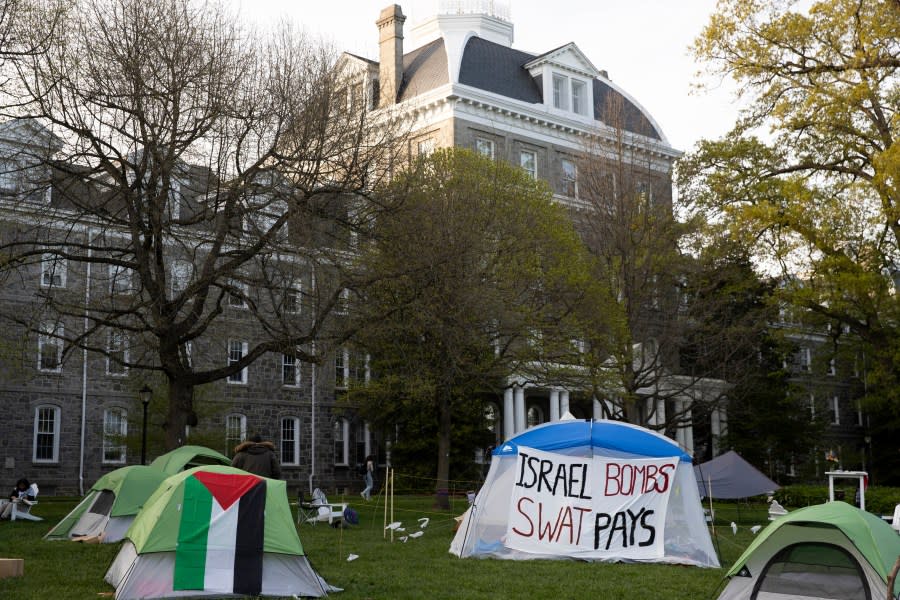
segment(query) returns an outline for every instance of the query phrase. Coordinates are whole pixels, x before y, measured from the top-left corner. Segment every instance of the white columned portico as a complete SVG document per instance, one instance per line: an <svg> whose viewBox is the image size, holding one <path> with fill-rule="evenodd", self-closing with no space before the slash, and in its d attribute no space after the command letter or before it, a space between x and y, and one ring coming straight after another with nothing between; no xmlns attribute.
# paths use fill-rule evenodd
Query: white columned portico
<svg viewBox="0 0 900 600"><path fill-rule="evenodd" d="M592 418L595 420L599 420L603 418L603 409L600 401L595 397L592 400Z"/></svg>
<svg viewBox="0 0 900 600"><path fill-rule="evenodd" d="M549 406L550 414L550 421L554 422L558 421L560 417L559 402L559 390L553 388L550 392Z"/></svg>
<svg viewBox="0 0 900 600"><path fill-rule="evenodd" d="M515 420L515 433L519 433L525 430L526 428L525 399L524 388L520 386L515 386L514 390Z"/></svg>
<svg viewBox="0 0 900 600"><path fill-rule="evenodd" d="M560 416L563 416L570 411L569 400L569 390L560 390Z"/></svg>
<svg viewBox="0 0 900 600"><path fill-rule="evenodd" d="M510 439L515 434L514 425L514 403L513 388L505 388L504 393L503 420L503 439L506 440Z"/></svg>

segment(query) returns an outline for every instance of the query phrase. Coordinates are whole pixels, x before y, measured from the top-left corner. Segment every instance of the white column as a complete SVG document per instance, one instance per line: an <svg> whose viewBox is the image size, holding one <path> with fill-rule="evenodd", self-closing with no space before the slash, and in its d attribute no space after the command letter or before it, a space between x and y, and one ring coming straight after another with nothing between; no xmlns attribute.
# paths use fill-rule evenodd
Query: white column
<svg viewBox="0 0 900 600"><path fill-rule="evenodd" d="M728 431L728 419L727 410L724 405L720 405L717 409L719 415L720 431L721 436L727 435Z"/></svg>
<svg viewBox="0 0 900 600"><path fill-rule="evenodd" d="M606 411L607 418L613 419L616 414L616 406L612 401L608 399L604 399L603 401Z"/></svg>
<svg viewBox="0 0 900 600"><path fill-rule="evenodd" d="M666 419L665 400L663 399L658 399L656 402L656 417L657 425L661 426L665 424Z"/></svg>
<svg viewBox="0 0 900 600"><path fill-rule="evenodd" d="M694 439L693 432L692 413L692 409L688 408L685 412L685 419L689 422L685 427L685 441L684 446L688 451L689 453L693 454L694 450Z"/></svg>
<svg viewBox="0 0 900 600"><path fill-rule="evenodd" d="M563 416L570 411L569 402L569 390L561 390L560 395L560 416Z"/></svg>
<svg viewBox="0 0 900 600"><path fill-rule="evenodd" d="M603 411L602 406L599 400L595 396L592 400L592 418L595 420L599 420L603 418Z"/></svg>
<svg viewBox="0 0 900 600"><path fill-rule="evenodd" d="M526 429L525 399L524 388L520 386L515 386L514 391L515 417L515 429L516 433L520 433Z"/></svg>
<svg viewBox="0 0 900 600"><path fill-rule="evenodd" d="M686 438L685 437L685 429L683 425L679 424L676 430L676 440L679 445L683 448L685 447ZM680 414L683 408L683 400L675 400L673 408L676 415Z"/></svg>
<svg viewBox="0 0 900 600"><path fill-rule="evenodd" d="M503 420L503 432L504 440L508 440L515 434L514 423L514 409L513 388L505 388L504 393Z"/></svg>
<svg viewBox="0 0 900 600"><path fill-rule="evenodd" d="M549 407L550 405L550 421L554 422L558 421L560 416L559 403L559 390L553 388L550 392Z"/></svg>
<svg viewBox="0 0 900 600"><path fill-rule="evenodd" d="M719 411L715 409L710 412L710 416L711 448L713 458L719 455L719 440L721 429L720 431Z"/></svg>

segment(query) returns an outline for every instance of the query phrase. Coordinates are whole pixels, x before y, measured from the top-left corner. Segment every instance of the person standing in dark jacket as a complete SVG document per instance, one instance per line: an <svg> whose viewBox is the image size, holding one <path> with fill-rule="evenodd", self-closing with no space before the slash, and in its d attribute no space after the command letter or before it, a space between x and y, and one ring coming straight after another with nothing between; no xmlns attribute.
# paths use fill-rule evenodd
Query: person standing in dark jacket
<svg viewBox="0 0 900 600"><path fill-rule="evenodd" d="M281 478L281 469L280 462L276 454L274 444L267 441L263 442L261 436L257 434L251 437L250 441L244 442L235 447L235 455L232 461L232 466L242 469L251 473L265 477L279 479Z"/></svg>

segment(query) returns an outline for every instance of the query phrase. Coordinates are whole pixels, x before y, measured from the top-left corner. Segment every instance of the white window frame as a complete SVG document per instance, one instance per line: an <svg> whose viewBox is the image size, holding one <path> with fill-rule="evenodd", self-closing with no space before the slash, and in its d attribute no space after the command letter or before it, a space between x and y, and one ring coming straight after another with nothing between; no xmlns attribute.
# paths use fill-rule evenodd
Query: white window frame
<svg viewBox="0 0 900 600"><path fill-rule="evenodd" d="M123 295L133 293L134 289L133 283L134 275L133 269L116 264L109 264L110 293L114 295Z"/></svg>
<svg viewBox="0 0 900 600"><path fill-rule="evenodd" d="M238 292L238 294L233 293L230 289L227 292L227 303L229 307L239 309L246 309L248 306L246 299L248 288L247 283L233 278L230 278L227 283L228 288L235 288Z"/></svg>
<svg viewBox="0 0 900 600"><path fill-rule="evenodd" d="M18 191L22 184L22 171L21 167L16 161L8 159L0 159L0 192L7 193L14 193Z"/></svg>
<svg viewBox="0 0 900 600"><path fill-rule="evenodd" d="M806 372L810 372L812 360L811 359L811 350L808 346L804 346L799 349L798 364L800 370Z"/></svg>
<svg viewBox="0 0 900 600"><path fill-rule="evenodd" d="M115 407L104 410L103 416L103 435L102 464L125 464L127 459L127 445L126 441L128 429L127 412L124 408Z"/></svg>
<svg viewBox="0 0 900 600"><path fill-rule="evenodd" d="M333 432L334 430L334 448L335 452L334 461L335 466L349 466L349 429L350 424L348 419L344 418L339 418L334 421ZM339 439L337 433L340 432L342 439Z"/></svg>
<svg viewBox="0 0 900 600"><path fill-rule="evenodd" d="M519 166L533 179L537 179L538 172L537 161L537 153L532 150L524 150L520 150L520 157Z"/></svg>
<svg viewBox="0 0 900 600"><path fill-rule="evenodd" d="M246 356L248 352L249 346L248 342L239 340L228 340L227 355L228 366L238 362ZM246 385L248 381L248 367L245 367L239 371L231 374L227 378L228 384L242 385ZM238 350L237 345L240 344L240 355L235 354Z"/></svg>
<svg viewBox="0 0 900 600"><path fill-rule="evenodd" d="M430 155L435 151L436 147L435 140L429 137L429 138L422 139L417 142L417 157L426 157Z"/></svg>
<svg viewBox="0 0 900 600"><path fill-rule="evenodd" d="M544 418L544 414L542 408L536 405L530 405L526 410L526 427L529 428L539 425L545 422ZM533 413L536 417L537 421L532 424L528 422L532 420L529 418Z"/></svg>
<svg viewBox="0 0 900 600"><path fill-rule="evenodd" d="M569 111L569 78L562 74L554 72L551 75L552 97L553 107L560 110Z"/></svg>
<svg viewBox="0 0 900 600"><path fill-rule="evenodd" d="M43 323L40 328L41 332L38 337L38 349L37 366L39 371L44 372L59 373L62 369L62 362L64 328L62 323ZM56 347L56 366L52 368L45 368L43 364L43 351L45 345L52 345Z"/></svg>
<svg viewBox="0 0 900 600"><path fill-rule="evenodd" d="M573 78L571 81L571 106L572 112L581 115L586 115L588 111L587 110L588 99L587 86L586 82L582 80Z"/></svg>
<svg viewBox="0 0 900 600"><path fill-rule="evenodd" d="M832 414L831 425L841 425L840 416L840 407L839 396L835 395L831 399L831 408Z"/></svg>
<svg viewBox="0 0 900 600"><path fill-rule="evenodd" d="M561 178L563 190L562 191L563 195L573 198L578 198L578 173L577 164L570 159L564 158L561 161Z"/></svg>
<svg viewBox="0 0 900 600"><path fill-rule="evenodd" d="M282 353L281 358L282 385L288 387L299 387L301 383L301 378L300 361L296 354ZM290 373L285 369L292 368L293 370L293 376L289 377ZM288 362L289 357L293 359L292 363Z"/></svg>
<svg viewBox="0 0 900 600"><path fill-rule="evenodd" d="M173 261L170 266L170 278L169 287L173 298L181 293L188 287L193 276L194 266L190 261L178 259Z"/></svg>
<svg viewBox="0 0 900 600"><path fill-rule="evenodd" d="M475 150L477 154L491 159L495 159L495 144L493 140L482 137L476 137L475 144Z"/></svg>
<svg viewBox="0 0 900 600"><path fill-rule="evenodd" d="M279 451L281 465L296 466L300 464L300 419L297 417L283 417L280 421L280 442ZM285 439L285 425L289 423L292 426L293 440L289 439ZM285 445L289 443L294 460L288 460L285 454Z"/></svg>
<svg viewBox="0 0 900 600"><path fill-rule="evenodd" d="M345 347L340 347L335 353L335 387L338 389L345 389L348 387L349 379L349 363L350 357L349 349Z"/></svg>
<svg viewBox="0 0 900 600"><path fill-rule="evenodd" d="M180 180L170 177L168 199L168 211L171 221L179 220L181 216L181 202L182 198L181 190L182 186Z"/></svg>
<svg viewBox="0 0 900 600"><path fill-rule="evenodd" d="M235 446L247 440L247 434L246 415L239 413L232 413L225 416L225 436L226 454L230 456Z"/></svg>
<svg viewBox="0 0 900 600"><path fill-rule="evenodd" d="M33 447L32 462L42 464L59 463L59 442L61 422L61 409L57 406L46 404L35 406L33 429ZM52 436L51 444L52 448L50 458L38 458L38 445L39 436ZM47 414L52 417L52 422L50 422L46 418ZM51 428L47 428L48 421Z"/></svg>
<svg viewBox="0 0 900 600"><path fill-rule="evenodd" d="M371 431L368 422L364 421L356 428L356 435L355 444L357 452L357 462L365 463L365 458L371 454ZM362 443L362 447L363 451L362 456L359 456L359 452L360 440Z"/></svg>
<svg viewBox="0 0 900 600"><path fill-rule="evenodd" d="M301 314L302 310L302 283L299 281L295 281L288 284L285 288L282 300L282 311L286 314ZM293 300L288 300L293 297Z"/></svg>
<svg viewBox="0 0 900 600"><path fill-rule="evenodd" d="M40 286L43 288L65 288L67 276L67 260L52 253L43 253L41 261L41 271ZM58 284L53 280L58 278Z"/></svg>
<svg viewBox="0 0 900 600"><path fill-rule="evenodd" d="M335 314L345 316L349 313L350 296L350 292L348 288L343 288L338 297L334 309Z"/></svg>
<svg viewBox="0 0 900 600"><path fill-rule="evenodd" d="M127 363L129 359L128 344L128 340L123 330L109 329L107 336L106 374L113 376L126 376L129 368L123 363ZM112 359L112 355L115 353L121 353L120 363Z"/></svg>

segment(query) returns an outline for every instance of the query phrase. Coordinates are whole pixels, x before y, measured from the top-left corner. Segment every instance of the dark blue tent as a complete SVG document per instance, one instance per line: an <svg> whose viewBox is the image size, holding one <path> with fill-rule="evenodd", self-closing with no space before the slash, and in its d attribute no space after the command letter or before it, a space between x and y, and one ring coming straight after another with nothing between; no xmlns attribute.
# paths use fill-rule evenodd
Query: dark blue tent
<svg viewBox="0 0 900 600"><path fill-rule="evenodd" d="M736 499L771 493L781 487L746 461L734 451L730 451L707 462L694 467L695 476L701 497L712 497L718 499Z"/></svg>

